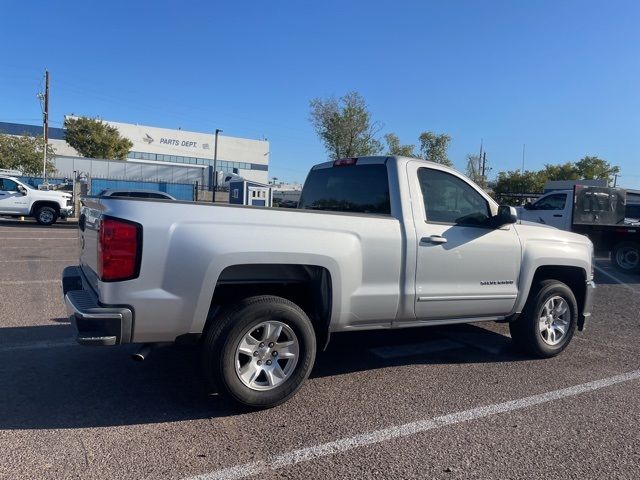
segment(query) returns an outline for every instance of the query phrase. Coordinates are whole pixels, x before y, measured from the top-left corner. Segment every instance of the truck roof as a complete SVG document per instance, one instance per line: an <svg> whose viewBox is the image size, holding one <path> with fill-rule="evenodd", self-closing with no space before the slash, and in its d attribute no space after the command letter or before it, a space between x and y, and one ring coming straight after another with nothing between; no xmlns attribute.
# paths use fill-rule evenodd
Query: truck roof
<svg viewBox="0 0 640 480"><path fill-rule="evenodd" d="M315 170L325 168L329 168L335 166L336 162L339 162L351 160L357 161L357 165L370 164L383 164L389 161L394 161L401 165L408 163L410 161L418 161L426 163L424 164L434 165L447 170L458 173L455 169L442 164L426 160L420 158L400 156L361 156L359 157L350 157L341 159L334 161L330 161L317 164L312 167L311 170Z"/></svg>

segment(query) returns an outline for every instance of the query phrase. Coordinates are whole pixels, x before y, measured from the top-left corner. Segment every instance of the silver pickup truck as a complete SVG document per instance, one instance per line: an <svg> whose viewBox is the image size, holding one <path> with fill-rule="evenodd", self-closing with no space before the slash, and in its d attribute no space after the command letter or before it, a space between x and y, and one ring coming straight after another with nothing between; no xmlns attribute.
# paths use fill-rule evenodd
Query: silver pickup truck
<svg viewBox="0 0 640 480"><path fill-rule="evenodd" d="M82 247L79 266L68 267L62 276L66 305L78 331L77 341L84 345L110 345L132 343L192 342L201 348L205 377L218 391L251 408L275 406L293 396L312 370L317 349L326 347L332 333L357 330L398 328L486 321L508 322L514 343L534 356L549 357L559 354L590 316L593 293L593 246L586 237L545 226L518 222L513 207L498 206L482 189L461 174L440 164L400 157L360 157L315 165L307 177L297 209L265 208L155 200L91 197L84 200L79 225Z"/></svg>

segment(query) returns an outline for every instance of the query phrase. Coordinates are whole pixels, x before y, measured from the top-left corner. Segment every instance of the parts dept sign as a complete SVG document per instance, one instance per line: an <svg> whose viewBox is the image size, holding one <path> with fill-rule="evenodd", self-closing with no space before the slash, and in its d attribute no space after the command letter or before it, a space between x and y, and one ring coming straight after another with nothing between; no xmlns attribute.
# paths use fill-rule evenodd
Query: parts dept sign
<svg viewBox="0 0 640 480"><path fill-rule="evenodd" d="M160 137L159 144L164 145L170 146L187 148L194 149L198 149L199 142L191 140L183 140L172 138L164 137ZM148 144L154 143L157 140L148 134L144 134L143 141ZM207 150L209 149L209 143L201 143L200 148Z"/></svg>
<svg viewBox="0 0 640 480"><path fill-rule="evenodd" d="M160 144L176 146L191 148L197 148L197 144L198 142L186 140L181 140L161 137L160 140Z"/></svg>

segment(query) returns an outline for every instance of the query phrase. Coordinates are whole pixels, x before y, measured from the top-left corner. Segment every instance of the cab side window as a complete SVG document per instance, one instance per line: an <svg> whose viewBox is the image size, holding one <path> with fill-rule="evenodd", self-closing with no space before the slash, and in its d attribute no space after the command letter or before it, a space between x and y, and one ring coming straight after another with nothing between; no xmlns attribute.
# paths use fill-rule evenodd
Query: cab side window
<svg viewBox="0 0 640 480"><path fill-rule="evenodd" d="M0 178L0 191L14 192L18 191L18 184L12 180L8 179L4 179Z"/></svg>
<svg viewBox="0 0 640 480"><path fill-rule="evenodd" d="M487 222L491 216L488 203L483 196L463 180L449 173L429 168L419 168L418 175L424 202L427 222L472 226L488 226Z"/></svg>
<svg viewBox="0 0 640 480"><path fill-rule="evenodd" d="M532 210L564 210L566 202L567 194L554 194L539 200L532 205Z"/></svg>

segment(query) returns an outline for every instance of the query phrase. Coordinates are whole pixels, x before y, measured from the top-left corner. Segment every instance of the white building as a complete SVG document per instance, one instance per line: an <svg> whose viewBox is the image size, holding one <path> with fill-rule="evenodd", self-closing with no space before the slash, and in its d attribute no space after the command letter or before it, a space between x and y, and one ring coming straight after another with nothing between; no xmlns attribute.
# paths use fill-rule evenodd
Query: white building
<svg viewBox="0 0 640 480"><path fill-rule="evenodd" d="M229 173L236 171L239 175L248 180L263 183L268 183L269 142L265 140L255 140L234 137L218 134L217 161L214 161L215 147L215 133L206 133L192 132L179 129L170 129L107 121L103 122L116 128L122 136L129 139L133 144L126 163L137 164L151 164L160 167L179 167L202 168L204 179L212 179L214 170ZM60 128L49 128L50 143L54 148L57 156L66 158L65 163L60 159L59 171L65 170L70 158L81 157L64 139L64 130ZM16 135L41 135L43 127L0 122L0 133Z"/></svg>

